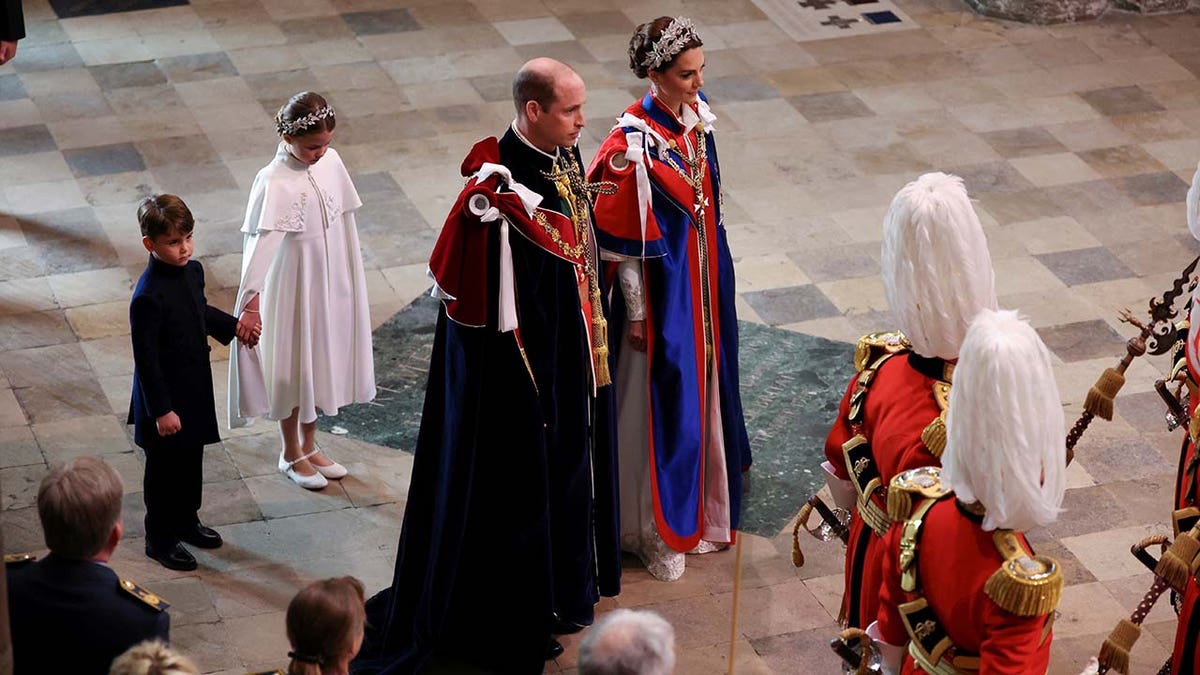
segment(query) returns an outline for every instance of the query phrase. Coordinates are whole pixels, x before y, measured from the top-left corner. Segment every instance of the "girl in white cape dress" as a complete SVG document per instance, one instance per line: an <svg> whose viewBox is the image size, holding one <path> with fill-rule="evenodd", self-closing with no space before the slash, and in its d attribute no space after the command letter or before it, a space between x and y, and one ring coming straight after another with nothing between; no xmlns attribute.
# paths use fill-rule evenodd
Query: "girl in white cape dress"
<svg viewBox="0 0 1200 675"><path fill-rule="evenodd" d="M368 297L354 213L362 204L339 154L328 145L335 125L334 111L317 93L305 92L292 97L275 116L281 139L275 159L258 173L252 187L242 231L244 240L241 281L234 312L242 323L261 326L262 336L256 348L239 346L229 363L229 428L248 426L257 416L279 421L282 447L277 468L300 486L315 490L348 473L344 467L324 456L314 443L317 414L336 415L340 406L372 400L376 394Z"/></svg>

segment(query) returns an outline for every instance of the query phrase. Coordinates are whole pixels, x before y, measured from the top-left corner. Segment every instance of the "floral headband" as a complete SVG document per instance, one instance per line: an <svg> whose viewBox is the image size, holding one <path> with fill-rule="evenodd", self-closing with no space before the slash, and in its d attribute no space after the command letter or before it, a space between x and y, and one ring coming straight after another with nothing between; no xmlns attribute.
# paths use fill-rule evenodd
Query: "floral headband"
<svg viewBox="0 0 1200 675"><path fill-rule="evenodd" d="M277 132L281 135L298 136L325 119L333 118L335 114L334 109L330 106L325 106L315 111L296 120L289 122L284 121L277 115L275 120Z"/></svg>
<svg viewBox="0 0 1200 675"><path fill-rule="evenodd" d="M673 18L670 24L666 27L647 53L642 63L644 67L651 69L659 69L664 64L669 62L684 49L685 45L699 38L692 21L684 17Z"/></svg>

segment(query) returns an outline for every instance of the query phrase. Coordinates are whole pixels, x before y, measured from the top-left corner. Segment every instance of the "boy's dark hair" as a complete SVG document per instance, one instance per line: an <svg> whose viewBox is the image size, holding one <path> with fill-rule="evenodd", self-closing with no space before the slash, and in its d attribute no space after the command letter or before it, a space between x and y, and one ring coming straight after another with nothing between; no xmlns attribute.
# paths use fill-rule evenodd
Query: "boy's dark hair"
<svg viewBox="0 0 1200 675"><path fill-rule="evenodd" d="M183 234L191 233L194 228L194 218L186 204L177 196L169 194L160 194L147 197L139 204L137 215L142 235L154 240L161 236L168 235L177 231Z"/></svg>

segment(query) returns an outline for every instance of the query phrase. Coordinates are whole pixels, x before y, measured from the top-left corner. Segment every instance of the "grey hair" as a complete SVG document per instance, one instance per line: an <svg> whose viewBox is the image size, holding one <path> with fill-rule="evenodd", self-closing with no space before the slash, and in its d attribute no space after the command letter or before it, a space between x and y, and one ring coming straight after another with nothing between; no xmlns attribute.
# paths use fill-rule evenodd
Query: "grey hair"
<svg viewBox="0 0 1200 675"><path fill-rule="evenodd" d="M582 638L579 650L579 675L672 675L675 666L674 629L664 618L654 612L617 609L604 616Z"/></svg>

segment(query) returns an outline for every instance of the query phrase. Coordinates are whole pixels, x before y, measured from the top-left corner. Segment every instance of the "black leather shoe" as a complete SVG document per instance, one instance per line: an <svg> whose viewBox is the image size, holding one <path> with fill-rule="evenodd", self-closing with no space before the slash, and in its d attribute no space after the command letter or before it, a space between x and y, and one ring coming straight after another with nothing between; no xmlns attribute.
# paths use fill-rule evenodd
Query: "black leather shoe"
<svg viewBox="0 0 1200 675"><path fill-rule="evenodd" d="M199 548L212 549L219 548L222 544L222 537L218 532L206 526L198 522L193 526L178 533L181 541Z"/></svg>
<svg viewBox="0 0 1200 675"><path fill-rule="evenodd" d="M546 660L553 660L564 653L564 647L559 641L553 638L550 638L547 646L546 655Z"/></svg>
<svg viewBox="0 0 1200 675"><path fill-rule="evenodd" d="M193 555L177 542L169 547L158 548L146 543L145 554L170 570L189 571L197 569L197 562Z"/></svg>

